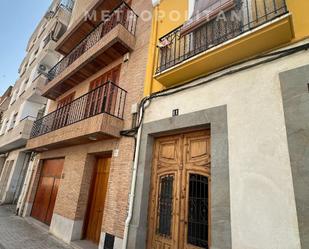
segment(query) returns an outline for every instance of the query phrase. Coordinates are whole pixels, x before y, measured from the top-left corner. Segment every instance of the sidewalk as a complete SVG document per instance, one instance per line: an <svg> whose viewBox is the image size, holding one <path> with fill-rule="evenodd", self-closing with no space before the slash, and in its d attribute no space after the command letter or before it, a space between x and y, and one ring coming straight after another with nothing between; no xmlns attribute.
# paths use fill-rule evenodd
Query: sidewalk
<svg viewBox="0 0 309 249"><path fill-rule="evenodd" d="M0 249L73 249L69 246L56 239L51 235L35 226L36 225L31 224L22 218L17 216L13 212L12 206L0 206Z"/></svg>

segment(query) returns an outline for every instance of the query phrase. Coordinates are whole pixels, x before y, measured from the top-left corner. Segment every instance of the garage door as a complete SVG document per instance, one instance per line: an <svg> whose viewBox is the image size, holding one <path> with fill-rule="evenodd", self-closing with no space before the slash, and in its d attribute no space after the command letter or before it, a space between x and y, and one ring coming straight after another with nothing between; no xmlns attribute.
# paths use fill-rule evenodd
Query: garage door
<svg viewBox="0 0 309 249"><path fill-rule="evenodd" d="M52 217L58 190L63 168L64 159L55 159L51 160L44 160L42 168L41 173L37 190L33 206L31 214L32 217L48 225L50 225Z"/></svg>

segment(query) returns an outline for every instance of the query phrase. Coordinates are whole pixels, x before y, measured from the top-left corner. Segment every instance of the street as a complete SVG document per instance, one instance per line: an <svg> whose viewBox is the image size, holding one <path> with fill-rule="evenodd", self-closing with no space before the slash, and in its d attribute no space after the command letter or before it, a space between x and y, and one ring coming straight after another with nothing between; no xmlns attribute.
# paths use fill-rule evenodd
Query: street
<svg viewBox="0 0 309 249"><path fill-rule="evenodd" d="M14 206L0 206L0 249L73 249L70 246L66 245L60 241L55 238L47 232L37 226L14 214Z"/></svg>

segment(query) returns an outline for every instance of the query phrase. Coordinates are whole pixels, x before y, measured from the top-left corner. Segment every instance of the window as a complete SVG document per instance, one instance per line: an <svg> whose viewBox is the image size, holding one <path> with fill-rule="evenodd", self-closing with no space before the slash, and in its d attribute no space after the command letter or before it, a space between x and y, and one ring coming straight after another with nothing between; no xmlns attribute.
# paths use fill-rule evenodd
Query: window
<svg viewBox="0 0 309 249"><path fill-rule="evenodd" d="M118 85L119 80L120 76L120 73L121 65L119 65L110 70L111 71L106 72L94 80L90 83L90 91L93 90L98 87L105 83L109 82L107 81L111 81L115 84Z"/></svg>
<svg viewBox="0 0 309 249"><path fill-rule="evenodd" d="M47 24L47 22L46 22L41 26L40 30L38 38L39 37L41 37L41 36L44 32L46 28Z"/></svg>
<svg viewBox="0 0 309 249"><path fill-rule="evenodd" d="M24 93L28 83L29 79L26 79L21 85L19 92L19 96L23 95L23 93Z"/></svg>
<svg viewBox="0 0 309 249"><path fill-rule="evenodd" d="M6 132L8 125L9 121L10 120L6 119L3 124L3 126L1 130L1 135L2 135Z"/></svg>
<svg viewBox="0 0 309 249"><path fill-rule="evenodd" d="M52 39L52 33L48 33L44 39L42 41L42 46L44 49L47 45Z"/></svg>
<svg viewBox="0 0 309 249"><path fill-rule="evenodd" d="M73 101L75 94L75 92L73 92L59 101L58 100L57 110L54 115L53 128L54 129L58 129L62 127L67 121L69 119L70 109L71 108L69 104L70 103Z"/></svg>
<svg viewBox="0 0 309 249"><path fill-rule="evenodd" d="M158 212L157 217L158 215L157 234L158 234L165 237L170 237L171 235L172 218L173 202L173 187L174 177L171 175L167 175L169 176L165 176L160 179L160 189L159 193L160 193L158 201L159 201L158 206Z"/></svg>
<svg viewBox="0 0 309 249"><path fill-rule="evenodd" d="M24 85L24 89L26 89L28 87L29 79L29 77L26 81L25 79Z"/></svg>
<svg viewBox="0 0 309 249"><path fill-rule="evenodd" d="M73 101L75 94L75 92L72 93L58 101L57 109L59 109Z"/></svg>
<svg viewBox="0 0 309 249"><path fill-rule="evenodd" d="M0 114L0 129L2 129L3 123L3 111L1 111Z"/></svg>
<svg viewBox="0 0 309 249"><path fill-rule="evenodd" d="M18 92L18 90L15 90L12 95L12 96L11 100L10 105L13 105L16 100Z"/></svg>
<svg viewBox="0 0 309 249"><path fill-rule="evenodd" d="M38 120L44 117L45 111L46 111L46 107L44 104L44 107L40 108L38 111L38 112L36 120Z"/></svg>
<svg viewBox="0 0 309 249"><path fill-rule="evenodd" d="M39 51L39 48L37 48L31 57L30 65L34 62L36 58Z"/></svg>
<svg viewBox="0 0 309 249"><path fill-rule="evenodd" d="M28 62L26 62L23 67L22 70L21 75L23 75L26 71L28 66Z"/></svg>
<svg viewBox="0 0 309 249"><path fill-rule="evenodd" d="M35 58L37 56L39 49L38 47L34 54Z"/></svg>
<svg viewBox="0 0 309 249"><path fill-rule="evenodd" d="M208 199L208 177L196 174L190 174L189 187L189 198L188 203L189 201L188 224L188 229L187 240L189 244L199 247L204 248L208 248L208 240L209 242L208 233L208 221L209 217L208 213L209 209L208 204L209 200Z"/></svg>
<svg viewBox="0 0 309 249"><path fill-rule="evenodd" d="M15 113L12 118L12 122L11 122L9 130L13 129L15 127L17 119L18 113Z"/></svg>

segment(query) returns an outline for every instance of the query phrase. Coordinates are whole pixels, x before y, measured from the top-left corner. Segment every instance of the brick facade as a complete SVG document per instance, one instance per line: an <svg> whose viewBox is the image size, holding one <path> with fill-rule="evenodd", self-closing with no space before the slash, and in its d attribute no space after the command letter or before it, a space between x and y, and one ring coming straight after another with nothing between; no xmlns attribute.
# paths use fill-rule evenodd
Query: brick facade
<svg viewBox="0 0 309 249"><path fill-rule="evenodd" d="M89 193L96 156L112 152L117 149L119 152L117 156L112 156L109 180L102 227L102 231L114 235L119 238L123 238L124 224L127 216L128 202L128 197L130 189L132 167L134 152L134 140L130 138L123 137L119 139L115 138L51 150L39 154L40 162L45 159L60 158L65 158L63 174L58 193L54 213L71 220L84 220L87 208ZM131 111L132 105L139 102L143 96L144 82L146 71L147 58L150 32L151 30L151 21L144 21L138 18L136 33L136 42L134 50L130 54L130 58L128 62L124 62L120 59L107 66L100 71L58 98L58 100L75 91L75 99L88 92L90 82L94 79L121 63L121 69L119 82L119 86L128 91L125 107L124 116L124 128L127 129L131 128L132 122L132 116ZM40 163L38 161L27 202L32 204L33 202L40 173ZM152 10L151 1L137 0L132 0L132 8L138 15L143 10ZM54 111L57 105L57 101L50 104L49 112Z"/></svg>

